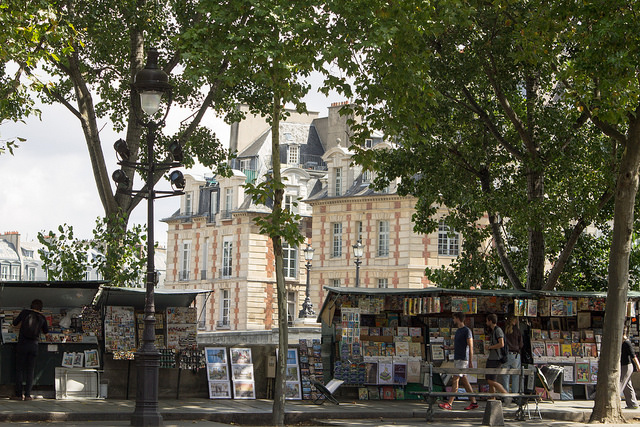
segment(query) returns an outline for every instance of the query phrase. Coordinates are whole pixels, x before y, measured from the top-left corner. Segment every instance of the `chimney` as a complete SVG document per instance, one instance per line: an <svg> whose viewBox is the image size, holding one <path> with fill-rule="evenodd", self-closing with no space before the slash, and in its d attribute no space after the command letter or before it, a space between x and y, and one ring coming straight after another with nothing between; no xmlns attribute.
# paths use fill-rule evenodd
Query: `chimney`
<svg viewBox="0 0 640 427"><path fill-rule="evenodd" d="M13 245L19 257L21 257L22 256L21 251L20 240L20 236L19 232L15 231L10 231L4 233L0 235L0 239L1 238L7 241Z"/></svg>

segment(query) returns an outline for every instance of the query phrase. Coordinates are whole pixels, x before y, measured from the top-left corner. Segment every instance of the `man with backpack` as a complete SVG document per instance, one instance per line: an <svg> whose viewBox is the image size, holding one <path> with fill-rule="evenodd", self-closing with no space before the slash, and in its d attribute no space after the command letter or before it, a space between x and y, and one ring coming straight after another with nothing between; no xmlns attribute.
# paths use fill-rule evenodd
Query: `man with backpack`
<svg viewBox="0 0 640 427"><path fill-rule="evenodd" d="M506 359L506 352L502 350L505 345L505 336L503 331L497 324L497 315L491 312L486 319L486 325L489 329L490 339L489 346L486 348L490 351L486 364L486 368L501 368L502 364L501 359ZM489 391L492 393L496 392L503 393L507 393L504 387L497 380L497 374L486 374L485 377L489 385Z"/></svg>
<svg viewBox="0 0 640 427"><path fill-rule="evenodd" d="M45 334L49 332L47 321L42 313L43 303L40 299L34 299L31 304L31 308L22 310L18 316L13 321L13 326L20 325L19 337L16 349L16 378L15 395L10 399L28 401L33 399L31 393L33 382L36 358L38 353L39 338L41 333ZM23 389L23 381L26 382Z"/></svg>

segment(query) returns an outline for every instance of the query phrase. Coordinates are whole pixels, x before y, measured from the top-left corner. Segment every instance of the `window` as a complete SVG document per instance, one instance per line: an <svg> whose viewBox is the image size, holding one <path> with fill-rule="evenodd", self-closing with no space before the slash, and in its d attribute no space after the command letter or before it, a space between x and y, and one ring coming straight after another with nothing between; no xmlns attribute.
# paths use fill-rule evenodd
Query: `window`
<svg viewBox="0 0 640 427"><path fill-rule="evenodd" d="M372 172L369 170L364 170L362 173L362 182L365 183L370 183L372 180Z"/></svg>
<svg viewBox="0 0 640 427"><path fill-rule="evenodd" d="M27 280L31 281L35 281L36 269L35 267L27 267Z"/></svg>
<svg viewBox="0 0 640 427"><path fill-rule="evenodd" d="M296 294L297 293L289 291L291 292L287 292L287 317L289 324L292 324L294 319L297 318L296 302L297 302Z"/></svg>
<svg viewBox="0 0 640 427"><path fill-rule="evenodd" d="M26 257L33 258L34 256L34 251L32 250L24 250L24 256Z"/></svg>
<svg viewBox="0 0 640 427"><path fill-rule="evenodd" d="M378 226L378 238L377 257L384 257L389 255L389 221L379 221Z"/></svg>
<svg viewBox="0 0 640 427"><path fill-rule="evenodd" d="M283 242L282 247L283 253L284 277L287 278L293 279L297 278L297 260L298 252L296 247L290 247L288 243Z"/></svg>
<svg viewBox="0 0 640 427"><path fill-rule="evenodd" d="M226 237L223 242L222 271L222 278L228 278L232 276L232 266L233 256L232 252L233 248L233 243L230 237Z"/></svg>
<svg viewBox="0 0 640 427"><path fill-rule="evenodd" d="M225 211L230 212L233 208L233 188L229 188L225 189Z"/></svg>
<svg viewBox="0 0 640 427"><path fill-rule="evenodd" d="M218 192L213 190L210 194L210 216L213 218L218 211Z"/></svg>
<svg viewBox="0 0 640 427"><path fill-rule="evenodd" d="M438 231L438 255L453 256L457 256L459 253L459 233L455 232L455 230L451 230L445 223L444 221L440 221Z"/></svg>
<svg viewBox="0 0 640 427"><path fill-rule="evenodd" d="M12 266L11 267L11 280L19 280L20 278L20 266L18 265L14 265Z"/></svg>
<svg viewBox="0 0 640 427"><path fill-rule="evenodd" d="M185 215L191 215L192 213L192 194L191 192L187 192L186 194L185 192Z"/></svg>
<svg viewBox="0 0 640 427"><path fill-rule="evenodd" d="M342 256L342 223L334 223L331 225L332 229L332 251L331 256L335 258Z"/></svg>
<svg viewBox="0 0 640 427"><path fill-rule="evenodd" d="M205 236L202 251L202 257L201 276L201 280L206 280L207 278L208 262L208 256L209 238Z"/></svg>
<svg viewBox="0 0 640 427"><path fill-rule="evenodd" d="M227 289L222 289L221 292L220 311L219 326L225 326L229 325L230 309L230 305L231 301L230 296L230 291Z"/></svg>
<svg viewBox="0 0 640 427"><path fill-rule="evenodd" d="M207 310L207 297L201 296L198 297L199 302L197 306L197 307L201 307L200 311L199 312L199 317L197 321L197 325L199 330L205 330L206 328Z"/></svg>
<svg viewBox="0 0 640 427"><path fill-rule="evenodd" d="M363 233L363 225L362 221L356 221L355 226L355 241L359 241L358 240L362 241Z"/></svg>
<svg viewBox="0 0 640 427"><path fill-rule="evenodd" d="M251 159L241 159L240 162L240 171L244 172L250 170L251 168Z"/></svg>
<svg viewBox="0 0 640 427"><path fill-rule="evenodd" d="M85 273L85 280L90 281L91 279L91 271L89 270L88 269Z"/></svg>
<svg viewBox="0 0 640 427"><path fill-rule="evenodd" d="M365 139L365 147L368 148L372 148L373 146L373 140L369 138Z"/></svg>
<svg viewBox="0 0 640 427"><path fill-rule="evenodd" d="M378 288L388 288L388 279L386 278L378 278Z"/></svg>
<svg viewBox="0 0 640 427"><path fill-rule="evenodd" d="M341 285L341 279L331 279L331 286L336 287L340 287Z"/></svg>
<svg viewBox="0 0 640 427"><path fill-rule="evenodd" d="M342 168L335 168L335 178L334 182L335 190L335 196L341 196L342 194Z"/></svg>
<svg viewBox="0 0 640 427"><path fill-rule="evenodd" d="M288 164L295 165L299 164L299 146L295 145L289 145L288 148Z"/></svg>
<svg viewBox="0 0 640 427"><path fill-rule="evenodd" d="M0 266L0 279L4 280L8 280L9 276L9 266L5 265L1 265L3 266Z"/></svg>
<svg viewBox="0 0 640 427"><path fill-rule="evenodd" d="M190 280L190 273L189 275L190 268L190 255L191 243L192 242L188 241L183 242L180 255L181 255L180 266L179 280Z"/></svg>

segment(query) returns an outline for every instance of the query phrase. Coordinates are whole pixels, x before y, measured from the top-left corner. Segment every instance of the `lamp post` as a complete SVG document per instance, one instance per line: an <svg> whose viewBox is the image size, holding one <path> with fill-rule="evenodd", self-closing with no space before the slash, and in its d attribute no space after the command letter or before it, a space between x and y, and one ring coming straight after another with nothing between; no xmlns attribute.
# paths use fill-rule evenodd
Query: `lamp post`
<svg viewBox="0 0 640 427"><path fill-rule="evenodd" d="M313 309L313 305L310 299L310 276L311 260L313 259L314 249L307 243L307 247L303 250L306 263L306 284L305 299L303 303L302 308L299 313L298 318L306 318L315 317L315 313Z"/></svg>
<svg viewBox="0 0 640 427"><path fill-rule="evenodd" d="M353 252L355 259L356 270L355 283L355 287L359 287L359 271L361 263L362 263L361 258L363 257L364 249L364 248L360 240L359 240L352 246L353 248Z"/></svg>
<svg viewBox="0 0 640 427"><path fill-rule="evenodd" d="M136 74L131 90L140 96L140 107L150 118L146 121L138 117L139 124L147 128L146 142L147 146L147 155L145 163L129 161L130 152L125 140L119 140L113 145L120 159L118 164L135 169L146 176L145 188L136 191L129 188L130 180L123 170L116 170L112 176L118 186L117 191L127 194L147 198L147 263L143 335L142 343L135 354L137 373L136 405L131 418L131 425L140 426L162 426L162 417L158 410L158 383L160 354L155 345L155 312L154 289L157 283L157 274L154 261L154 199L184 194L182 190L186 184L181 171L175 170L169 176L174 191L160 191L154 190L155 174L181 165L182 151L179 143L174 142L168 147L175 161L156 163L154 149L156 131L163 126L171 104L171 86L168 82L168 75L157 65L158 53L156 49L151 48L147 53L147 62L144 68ZM165 93L168 97L168 104L163 118L157 121L152 119L159 109L162 98Z"/></svg>

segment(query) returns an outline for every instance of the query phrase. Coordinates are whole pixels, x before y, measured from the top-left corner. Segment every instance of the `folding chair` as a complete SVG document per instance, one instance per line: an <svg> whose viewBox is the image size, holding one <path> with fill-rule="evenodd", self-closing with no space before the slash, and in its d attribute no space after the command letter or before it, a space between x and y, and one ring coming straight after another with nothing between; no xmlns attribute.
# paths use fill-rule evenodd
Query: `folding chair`
<svg viewBox="0 0 640 427"><path fill-rule="evenodd" d="M326 399L335 404L339 405L338 400L332 394L345 382L342 380L333 379L328 382L326 386L316 381L312 380L309 382L322 394L312 401L315 405L319 401L322 405Z"/></svg>

